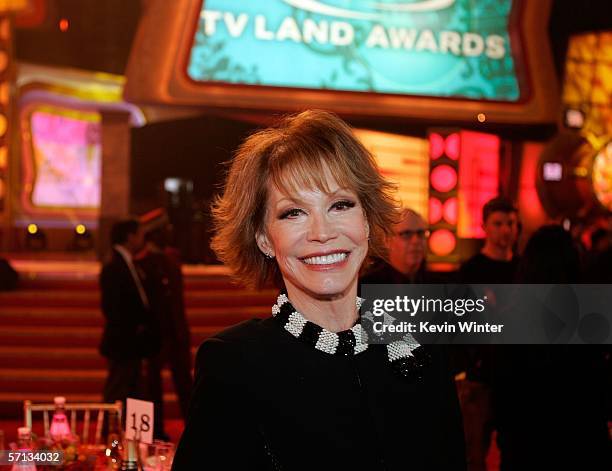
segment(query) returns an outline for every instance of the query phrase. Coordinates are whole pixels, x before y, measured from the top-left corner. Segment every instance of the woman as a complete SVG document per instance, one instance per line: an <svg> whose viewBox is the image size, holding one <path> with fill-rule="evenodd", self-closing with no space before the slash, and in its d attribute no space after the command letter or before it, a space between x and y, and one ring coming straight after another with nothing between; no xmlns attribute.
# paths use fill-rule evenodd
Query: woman
<svg viewBox="0 0 612 471"><path fill-rule="evenodd" d="M347 125L334 115L320 111L309 111L285 119L277 126L252 135L241 146L231 165L223 195L215 204L216 233L212 245L217 254L243 283L259 286L274 280L283 288L269 318L245 321L203 342L196 359L196 383L188 421L175 458L173 470L212 469L249 469L316 470L322 469L419 470L464 470L462 427L454 386L442 355L434 350L428 363L414 345L367 345L361 335L357 293L359 272L370 253L384 257L384 241L396 213L390 185L379 174L372 156L356 139Z"/></svg>

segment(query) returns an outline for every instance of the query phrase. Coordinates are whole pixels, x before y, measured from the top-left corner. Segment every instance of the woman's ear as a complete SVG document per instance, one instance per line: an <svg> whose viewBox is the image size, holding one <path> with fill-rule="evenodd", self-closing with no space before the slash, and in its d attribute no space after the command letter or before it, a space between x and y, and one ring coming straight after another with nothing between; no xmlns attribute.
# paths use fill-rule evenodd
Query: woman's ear
<svg viewBox="0 0 612 471"><path fill-rule="evenodd" d="M257 233L255 237L257 245L261 251L266 257L270 258L274 258L274 252L267 236L263 233Z"/></svg>

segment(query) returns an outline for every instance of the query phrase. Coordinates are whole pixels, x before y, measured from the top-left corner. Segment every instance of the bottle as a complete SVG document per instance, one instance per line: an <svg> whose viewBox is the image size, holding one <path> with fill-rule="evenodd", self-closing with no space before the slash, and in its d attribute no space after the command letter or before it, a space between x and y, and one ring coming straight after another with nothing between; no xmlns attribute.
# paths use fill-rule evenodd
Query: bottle
<svg viewBox="0 0 612 471"><path fill-rule="evenodd" d="M54 398L55 410L52 420L49 432L51 437L56 443L60 443L64 439L70 439L72 435L65 412L65 405L66 401L65 397L58 396Z"/></svg>
<svg viewBox="0 0 612 471"><path fill-rule="evenodd" d="M31 431L29 427L19 427L18 430L18 434L17 451L27 453L33 450L32 438ZM33 463L29 463L22 461L13 464L12 471L36 471L36 467Z"/></svg>
<svg viewBox="0 0 612 471"><path fill-rule="evenodd" d="M107 460L107 469L110 471L116 471L120 469L123 457L122 429L118 413L111 413L108 418L108 430L106 454Z"/></svg>
<svg viewBox="0 0 612 471"><path fill-rule="evenodd" d="M121 471L144 471L138 458L138 443L134 440L126 440L126 444L124 450L124 458L121 467Z"/></svg>

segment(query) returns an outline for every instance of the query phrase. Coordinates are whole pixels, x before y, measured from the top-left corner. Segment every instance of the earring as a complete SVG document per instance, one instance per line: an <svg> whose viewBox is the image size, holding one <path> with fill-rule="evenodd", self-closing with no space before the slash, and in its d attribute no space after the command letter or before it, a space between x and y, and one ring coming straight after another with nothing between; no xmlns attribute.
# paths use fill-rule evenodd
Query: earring
<svg viewBox="0 0 612 471"><path fill-rule="evenodd" d="M270 260L274 258L274 256L269 252L271 251L266 251L264 254L266 258Z"/></svg>

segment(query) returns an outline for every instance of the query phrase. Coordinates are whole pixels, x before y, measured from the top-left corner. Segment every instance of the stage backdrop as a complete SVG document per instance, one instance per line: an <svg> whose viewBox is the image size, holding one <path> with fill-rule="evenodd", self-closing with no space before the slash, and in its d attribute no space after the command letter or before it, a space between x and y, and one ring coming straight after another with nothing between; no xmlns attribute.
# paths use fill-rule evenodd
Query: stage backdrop
<svg viewBox="0 0 612 471"><path fill-rule="evenodd" d="M266 0L246 2L242 0L152 0L145 11L130 57L125 95L129 101L198 105L227 108L289 110L320 107L346 114L417 117L444 120L452 119L474 121L479 116L494 122L540 123L554 121L558 96L546 31L550 0L531 2L517 0L414 0L410 1L328 0Z"/></svg>

